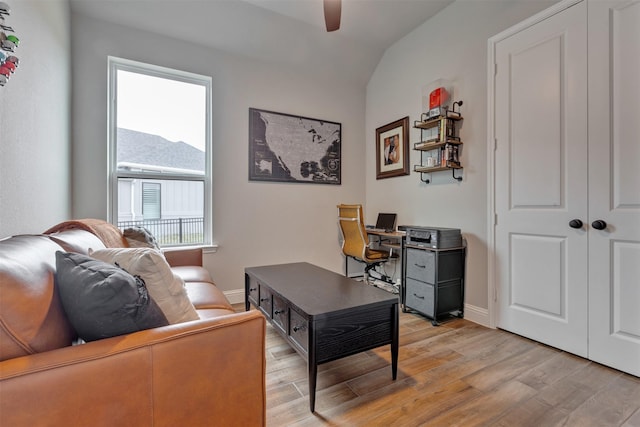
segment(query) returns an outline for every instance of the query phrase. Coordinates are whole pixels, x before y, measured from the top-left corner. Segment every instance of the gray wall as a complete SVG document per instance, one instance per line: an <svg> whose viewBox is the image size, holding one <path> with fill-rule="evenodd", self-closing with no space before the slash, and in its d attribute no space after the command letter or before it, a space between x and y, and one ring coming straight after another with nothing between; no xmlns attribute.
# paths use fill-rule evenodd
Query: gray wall
<svg viewBox="0 0 640 427"><path fill-rule="evenodd" d="M73 124L74 216L105 218L107 210L106 152L107 118L107 55L213 76L213 219L214 240L219 246L218 252L205 254L205 263L219 287L224 291L244 289L244 267L273 263L308 261L335 271L342 271L343 261L339 248L336 205L342 202L364 202L364 137L365 87L300 71L279 64L252 60L166 37L99 21L73 12L72 16L74 92ZM249 106L342 123L342 185L284 184L248 182L248 112Z"/></svg>
<svg viewBox="0 0 640 427"><path fill-rule="evenodd" d="M17 54L23 59L18 72L0 93L0 237L23 232L37 232L70 217L105 217L107 209L106 133L107 55L112 55L212 76L214 101L214 235L219 251L205 255L205 262L223 291L242 289L244 266L299 260L311 261L338 272L344 267L339 248L335 206L339 203L366 203L366 222L373 221L377 212L393 210L399 213L399 223L460 227L469 241L466 302L481 312L487 308L487 242L486 39L555 2L458 1L387 50L366 88L272 63L248 59L155 34L146 33L72 14L71 23L73 42L69 50L69 9L66 1L15 1L10 19L22 42ZM248 107L255 107L340 122L343 126L343 185L274 184L247 182ZM421 88L441 77L454 81L456 99L463 99L464 181L458 185L447 173L433 176L435 183L421 184L418 174L382 180L375 180L375 129L409 114L412 122L421 114ZM73 71L73 124L69 133L71 88L70 57ZM411 166L419 162L419 152L411 152ZM411 142L417 141L420 133L411 129Z"/></svg>
<svg viewBox="0 0 640 427"><path fill-rule="evenodd" d="M70 216L70 95L71 91L69 9L68 1L9 1L11 15L6 18L6 24L12 26L21 43L14 53L20 60L19 68L6 85L0 89L0 238L14 234L40 232Z"/></svg>
<svg viewBox="0 0 640 427"><path fill-rule="evenodd" d="M500 1L457 1L386 51L368 85L366 107L366 136L368 141L374 141L376 128L408 115L412 122L418 120L422 111L421 88L438 79L447 79L453 82L455 100L463 100L462 111L464 118L460 133L464 144L462 158L464 180L460 183L453 180L449 171L430 175L434 182L423 184L418 173L413 172L408 176L376 180L374 143L367 143L366 197L368 218L380 211L397 210L399 223L460 228L467 239L468 245L466 279L466 303L477 309L475 315L480 317L485 316L488 305L487 268L487 143L486 139L487 127L487 39L556 2L540 1L512 2ZM411 168L420 162L420 152L411 150ZM411 129L410 145L420 140L420 133L418 129Z"/></svg>

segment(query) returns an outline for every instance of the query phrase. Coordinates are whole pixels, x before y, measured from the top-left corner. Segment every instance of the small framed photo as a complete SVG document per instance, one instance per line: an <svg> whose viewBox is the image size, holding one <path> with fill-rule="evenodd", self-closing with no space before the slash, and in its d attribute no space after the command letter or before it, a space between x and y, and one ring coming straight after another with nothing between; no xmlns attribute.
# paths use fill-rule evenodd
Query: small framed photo
<svg viewBox="0 0 640 427"><path fill-rule="evenodd" d="M410 171L409 162L410 162L409 141L409 116L376 129L376 178L380 179L405 175L409 175Z"/></svg>

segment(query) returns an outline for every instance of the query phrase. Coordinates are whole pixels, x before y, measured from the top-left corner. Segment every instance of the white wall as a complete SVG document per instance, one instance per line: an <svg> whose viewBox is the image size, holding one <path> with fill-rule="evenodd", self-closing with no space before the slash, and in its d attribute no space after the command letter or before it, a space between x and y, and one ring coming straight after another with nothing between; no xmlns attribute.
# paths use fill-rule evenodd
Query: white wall
<svg viewBox="0 0 640 427"><path fill-rule="evenodd" d="M307 261L338 272L343 270L343 259L339 249L336 205L342 202L364 202L364 153L365 88L348 81L338 81L297 71L278 64L252 60L166 37L102 22L72 12L72 49L74 80L73 117L74 216L105 218L107 211L106 151L107 107L107 56L111 55L211 76L213 80L213 162L214 174L213 195L214 239L220 246L217 252L205 255L205 263L219 287L226 291L244 288L244 267L276 263ZM259 108L342 123L342 186L248 182L248 107Z"/></svg>
<svg viewBox="0 0 640 427"><path fill-rule="evenodd" d="M14 53L20 60L18 69L5 86L0 89L0 238L15 234L40 232L70 216L70 140L69 136L71 79L70 74L70 51L69 6L67 0L53 1L21 1L7 1L12 13L5 20L6 24L12 26L21 43Z"/></svg>
<svg viewBox="0 0 640 427"><path fill-rule="evenodd" d="M366 216L373 219L378 211L398 211L398 224L404 224L460 228L468 241L466 280L466 303L482 313L488 306L487 265L487 157L486 124L487 38L555 3L542 1L509 2L503 1L457 1L386 51L368 85L366 105L366 166ZM376 180L375 155L375 129L408 115L412 123L420 118L422 107L421 88L438 79L448 79L454 83L454 100L463 100L462 112L464 117L460 135L464 144L462 158L464 180L460 183L453 180L449 171L430 175L433 183L425 184L420 181L420 175L413 172L407 176ZM411 151L411 168L420 162L420 152ZM420 131L411 128L410 144L419 141Z"/></svg>

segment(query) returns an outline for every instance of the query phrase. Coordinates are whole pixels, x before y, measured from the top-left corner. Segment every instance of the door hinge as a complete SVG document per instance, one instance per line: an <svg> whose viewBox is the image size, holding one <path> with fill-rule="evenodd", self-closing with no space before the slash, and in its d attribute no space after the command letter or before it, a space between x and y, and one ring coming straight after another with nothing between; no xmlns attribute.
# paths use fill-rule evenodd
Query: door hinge
<svg viewBox="0 0 640 427"><path fill-rule="evenodd" d="M497 226L498 222L498 216L497 214L498 213L494 214L494 226Z"/></svg>
<svg viewBox="0 0 640 427"><path fill-rule="evenodd" d="M494 151L497 151L497 138L494 138Z"/></svg>
<svg viewBox="0 0 640 427"><path fill-rule="evenodd" d="M496 76L497 75L498 67L497 63L494 63L494 76Z"/></svg>

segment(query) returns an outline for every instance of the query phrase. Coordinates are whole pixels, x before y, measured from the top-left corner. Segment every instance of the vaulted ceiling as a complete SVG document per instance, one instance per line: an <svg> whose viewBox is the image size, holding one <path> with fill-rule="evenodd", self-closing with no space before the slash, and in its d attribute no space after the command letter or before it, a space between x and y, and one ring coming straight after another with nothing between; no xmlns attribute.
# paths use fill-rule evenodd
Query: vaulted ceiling
<svg viewBox="0 0 640 427"><path fill-rule="evenodd" d="M71 0L72 11L110 22L156 33L253 58L287 64L297 68L341 77L365 85L387 48L450 4L454 0L343 0L341 27L338 31L328 33L325 28L322 0Z"/></svg>

